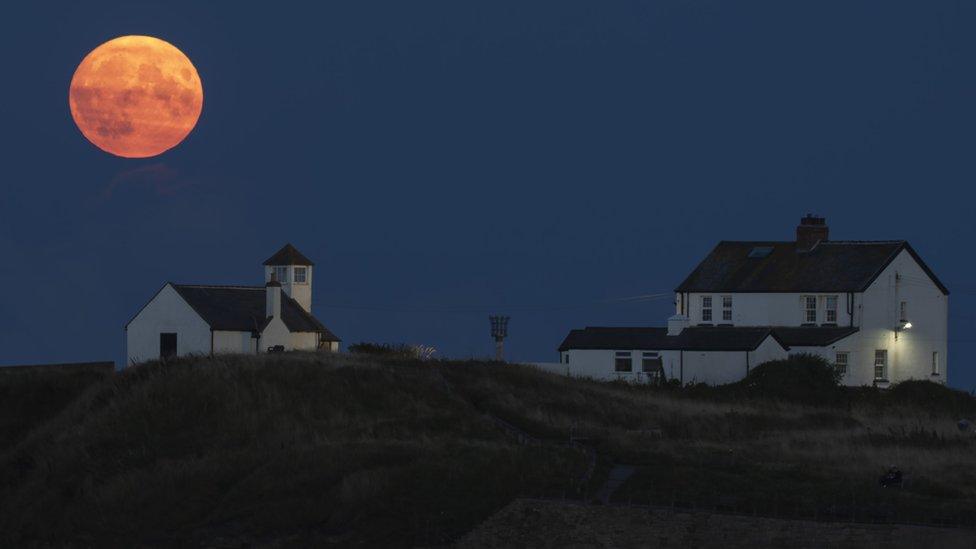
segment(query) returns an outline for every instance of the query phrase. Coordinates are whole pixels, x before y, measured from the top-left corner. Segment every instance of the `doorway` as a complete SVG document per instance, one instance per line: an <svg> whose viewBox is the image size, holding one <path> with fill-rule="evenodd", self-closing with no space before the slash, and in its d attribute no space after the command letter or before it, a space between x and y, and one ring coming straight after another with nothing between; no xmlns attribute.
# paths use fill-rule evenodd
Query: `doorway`
<svg viewBox="0 0 976 549"><path fill-rule="evenodd" d="M173 358L177 356L177 333L160 333L160 351L159 355L161 359Z"/></svg>

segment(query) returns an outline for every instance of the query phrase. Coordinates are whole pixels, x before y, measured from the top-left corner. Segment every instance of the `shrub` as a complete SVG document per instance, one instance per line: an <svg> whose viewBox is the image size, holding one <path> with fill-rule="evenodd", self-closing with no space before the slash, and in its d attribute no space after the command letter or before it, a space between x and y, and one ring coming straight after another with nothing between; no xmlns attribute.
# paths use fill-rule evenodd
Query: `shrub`
<svg viewBox="0 0 976 549"><path fill-rule="evenodd" d="M365 342L357 343L348 347L349 353L367 355L381 357L415 359L425 360L430 358L436 353L436 349L430 346L421 345L391 344L386 343L382 344Z"/></svg>
<svg viewBox="0 0 976 549"><path fill-rule="evenodd" d="M886 404L895 405L906 405L913 406L927 410L933 413L948 413L960 417L975 419L976 411L976 399L964 391L955 390L940 384L925 380L908 380L892 386L884 397Z"/></svg>
<svg viewBox="0 0 976 549"><path fill-rule="evenodd" d="M734 391L743 393L749 397L760 397L814 404L836 402L844 398L844 394L839 384L839 375L834 366L822 357L808 354L796 354L786 359L770 361L759 365L750 371L747 377L741 381L727 386Z"/></svg>

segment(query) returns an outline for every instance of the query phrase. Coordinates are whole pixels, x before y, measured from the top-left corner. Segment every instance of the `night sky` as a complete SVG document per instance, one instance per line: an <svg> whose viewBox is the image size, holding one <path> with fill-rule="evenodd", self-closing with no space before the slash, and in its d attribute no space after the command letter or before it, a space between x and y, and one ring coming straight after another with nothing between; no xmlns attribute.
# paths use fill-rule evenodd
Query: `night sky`
<svg viewBox="0 0 976 549"><path fill-rule="evenodd" d="M0 98L3 199L0 203L0 364L122 359L122 326L165 282L262 284L261 262L289 241L316 262L313 312L348 344L363 341L424 343L453 358L491 355L488 312L511 313L510 359L556 361L556 348L570 328L591 325L662 325L673 309L672 299L622 301L618 299L671 291L718 240L791 239L799 218L808 211L825 215L835 239L907 239L950 288L950 382L967 390L976 386L970 355L976 350L976 310L974 188L976 177L976 3L960 1L932 2L502 1L182 3L168 2L6 3L0 23L4 67ZM112 157L90 145L73 123L67 103L68 84L81 58L102 42L124 34L150 34L175 44L193 61L204 84L204 107L198 126L181 145L157 158L134 160Z"/></svg>

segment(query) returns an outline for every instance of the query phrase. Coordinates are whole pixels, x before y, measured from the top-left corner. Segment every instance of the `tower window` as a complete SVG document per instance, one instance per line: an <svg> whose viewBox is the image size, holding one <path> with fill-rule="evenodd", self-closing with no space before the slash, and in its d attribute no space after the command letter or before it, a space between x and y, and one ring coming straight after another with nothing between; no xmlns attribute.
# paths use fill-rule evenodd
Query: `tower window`
<svg viewBox="0 0 976 549"><path fill-rule="evenodd" d="M275 266L274 269L274 274L277 281L282 283L289 282L288 277L288 266Z"/></svg>
<svg viewBox="0 0 976 549"><path fill-rule="evenodd" d="M307 283L307 267L294 267L294 282L297 284L303 284Z"/></svg>

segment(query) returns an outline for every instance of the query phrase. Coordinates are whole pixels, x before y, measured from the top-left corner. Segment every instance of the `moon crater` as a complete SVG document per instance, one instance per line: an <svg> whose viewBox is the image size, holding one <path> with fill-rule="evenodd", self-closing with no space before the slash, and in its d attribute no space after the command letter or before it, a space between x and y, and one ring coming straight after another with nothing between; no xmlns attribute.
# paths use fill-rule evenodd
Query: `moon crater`
<svg viewBox="0 0 976 549"><path fill-rule="evenodd" d="M195 126L202 110L203 92L199 75L189 59L176 47L162 40L146 36L124 36L104 43L87 55L76 70L70 85L69 104L73 119L86 138L102 150L125 158L144 158L158 155L181 143Z"/></svg>

